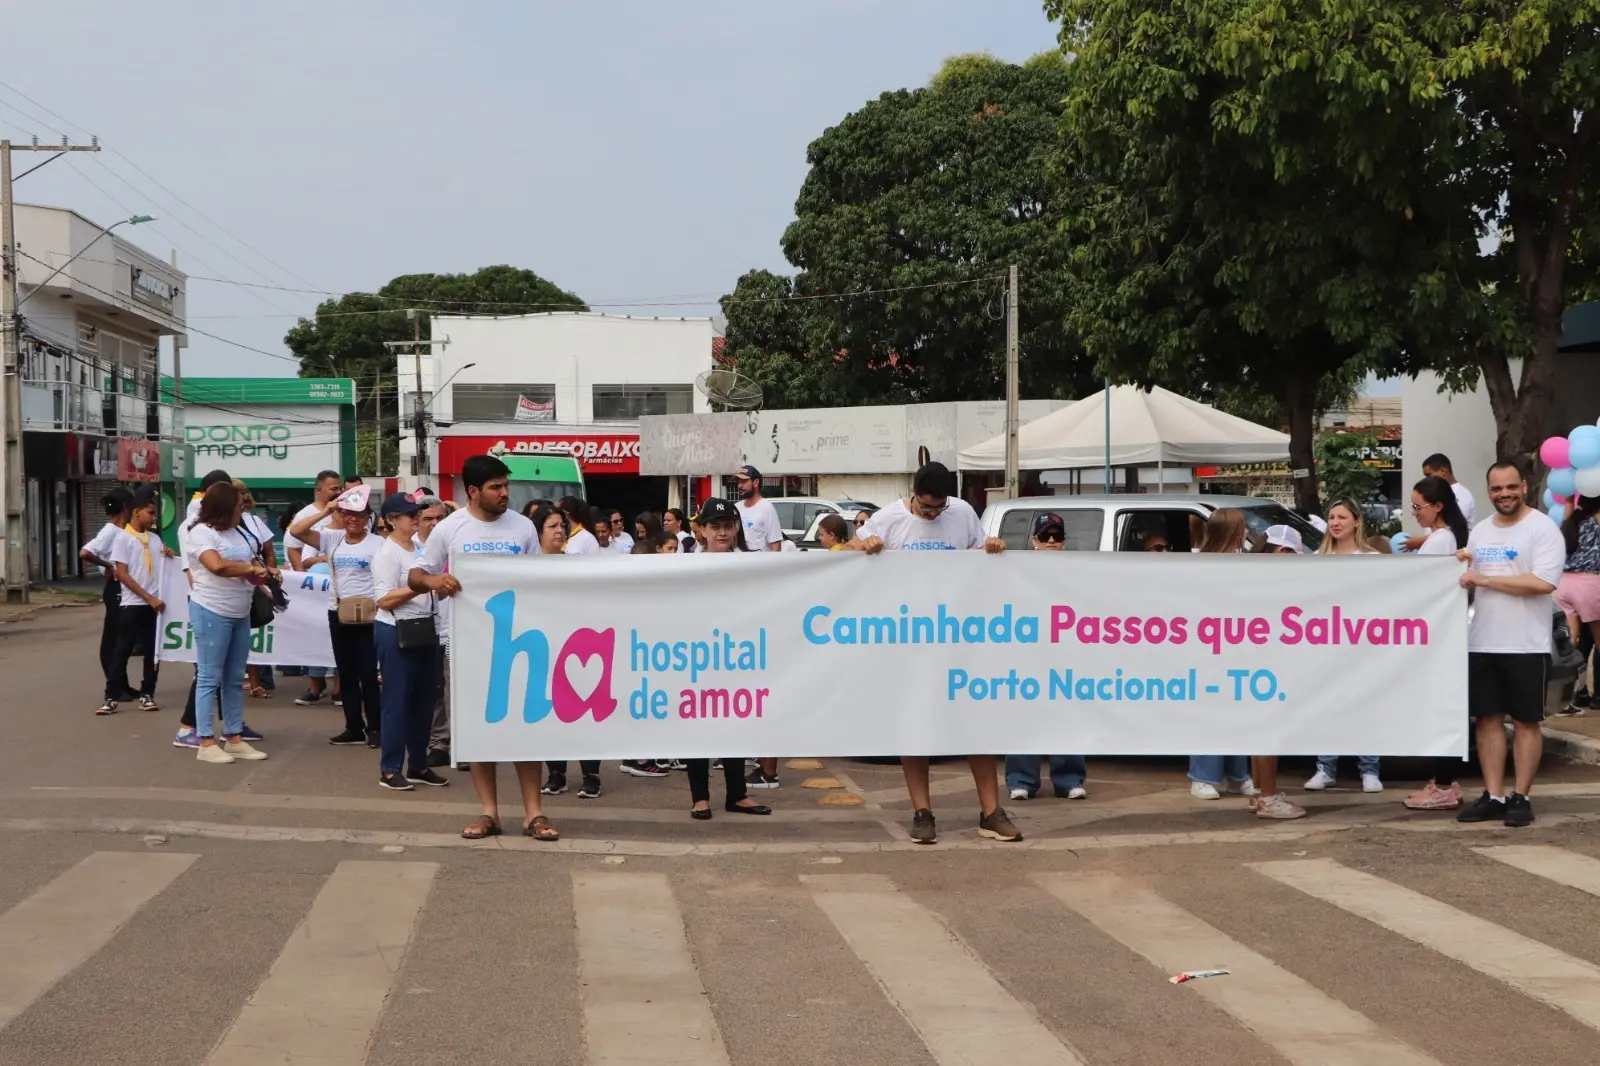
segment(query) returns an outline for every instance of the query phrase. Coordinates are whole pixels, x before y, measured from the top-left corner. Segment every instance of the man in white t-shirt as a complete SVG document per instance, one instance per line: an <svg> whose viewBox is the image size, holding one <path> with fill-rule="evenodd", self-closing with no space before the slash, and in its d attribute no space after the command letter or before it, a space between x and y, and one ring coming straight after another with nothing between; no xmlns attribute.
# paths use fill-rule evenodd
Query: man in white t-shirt
<svg viewBox="0 0 1600 1066"><path fill-rule="evenodd" d="M407 581L414 592L432 592L440 598L440 613L447 627L450 619L451 597L461 590L460 581L448 571L451 552L467 551L475 554L524 555L539 553L538 535L531 520L509 509L509 469L497 458L482 454L465 459L461 474L469 504L441 521L428 539ZM561 835L542 812L540 761L514 762L525 809L524 834L541 841L556 841ZM497 798L496 763L472 763L469 770L484 813L461 831L466 839L480 839L501 833Z"/></svg>
<svg viewBox="0 0 1600 1066"><path fill-rule="evenodd" d="M322 514L327 506L342 492L342 478L336 471L324 470L317 477L314 488L314 502L298 511L291 522L291 527L312 516ZM301 540L286 533L284 540L285 552L292 569L303 572L309 568L308 561L316 556L315 550L308 551L309 546ZM331 515L322 518L313 528L319 531L327 526L332 520Z"/></svg>
<svg viewBox="0 0 1600 1066"><path fill-rule="evenodd" d="M1562 575L1566 557L1566 544L1560 529L1543 513L1526 505L1527 483L1518 463L1506 460L1489 468L1488 493L1496 513L1473 529L1466 547L1458 556L1471 566L1459 579L1462 586L1474 591L1473 615L1469 631L1469 711L1476 720L1475 733L1485 790L1479 800L1462 808L1456 817L1462 822L1502 821L1508 827L1525 827L1535 820L1529 797L1543 747L1542 731L1554 608L1552 594ZM1514 722L1513 758L1516 782L1508 797L1504 787L1506 744L1504 722L1508 715Z"/></svg>
<svg viewBox="0 0 1600 1066"><path fill-rule="evenodd" d="M897 501L873 514L846 548L876 554L886 549L928 551L984 550L994 554L1005 550L1004 540L986 537L975 510L955 495L955 477L942 463L930 462L915 473L911 497ZM1020 841L1023 837L999 802L998 760L993 754L967 755L980 802L979 835L1002 842ZM914 811L911 838L917 844L934 844L938 838L932 808L928 756L904 756L901 761Z"/></svg>
<svg viewBox="0 0 1600 1066"><path fill-rule="evenodd" d="M117 700L129 689L128 663L136 647L143 649L143 677L138 693L138 707L148 712L160 709L154 700L157 678L157 639L158 617L166 605L159 599L165 562L170 553L155 531L160 502L153 487L143 487L134 494L128 508L128 524L116 535L109 555L120 590L116 639L104 702L97 714L115 713Z"/></svg>
<svg viewBox="0 0 1600 1066"><path fill-rule="evenodd" d="M740 497L739 511L748 547L758 551L781 551L784 536L779 518L773 505L761 495L762 474L755 467L747 465L740 468L736 476L738 493Z"/></svg>

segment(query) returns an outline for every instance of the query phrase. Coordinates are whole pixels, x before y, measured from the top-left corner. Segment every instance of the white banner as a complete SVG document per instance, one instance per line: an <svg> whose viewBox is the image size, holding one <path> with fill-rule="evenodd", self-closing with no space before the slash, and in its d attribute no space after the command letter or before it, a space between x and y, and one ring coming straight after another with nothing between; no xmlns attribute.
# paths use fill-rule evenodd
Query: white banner
<svg viewBox="0 0 1600 1066"><path fill-rule="evenodd" d="M515 416L515 421L554 421L554 400L538 403L523 395L519 395Z"/></svg>
<svg viewBox="0 0 1600 1066"><path fill-rule="evenodd" d="M1450 558L1229 556L1008 552L908 553L849 553L663 557L455 557L450 565L464 586L453 612L453 753L466 761L660 757L930 755L976 753L1466 755L1466 597L1455 581L1461 566Z"/></svg>
<svg viewBox="0 0 1600 1066"><path fill-rule="evenodd" d="M325 574L299 573L284 570L283 574L289 607L266 626L252 632L248 663L255 665L290 665L334 667L327 613L329 608L329 576ZM161 598L166 608L160 619L159 660L165 662L196 662L189 622L188 582L183 572L174 565L165 568Z"/></svg>

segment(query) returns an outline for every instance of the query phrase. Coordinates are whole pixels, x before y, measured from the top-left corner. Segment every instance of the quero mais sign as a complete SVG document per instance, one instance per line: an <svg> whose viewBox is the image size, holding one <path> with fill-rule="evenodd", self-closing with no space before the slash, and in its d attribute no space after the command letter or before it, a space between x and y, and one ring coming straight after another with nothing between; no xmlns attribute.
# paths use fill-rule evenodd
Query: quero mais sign
<svg viewBox="0 0 1600 1066"><path fill-rule="evenodd" d="M608 474L639 474L640 440L638 434L527 434L512 436L453 436L438 438L440 472L451 474L459 473L466 458L481 454L504 455L566 454L577 460L585 473Z"/></svg>

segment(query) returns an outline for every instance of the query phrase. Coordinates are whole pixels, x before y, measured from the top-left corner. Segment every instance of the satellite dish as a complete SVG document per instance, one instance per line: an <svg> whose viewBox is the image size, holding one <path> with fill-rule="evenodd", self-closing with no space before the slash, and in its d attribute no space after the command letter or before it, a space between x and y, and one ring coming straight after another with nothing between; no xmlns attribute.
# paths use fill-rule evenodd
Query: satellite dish
<svg viewBox="0 0 1600 1066"><path fill-rule="evenodd" d="M700 373L695 380L695 388L712 403L728 409L743 410L759 408L763 399L762 387L751 378L732 369L717 368Z"/></svg>

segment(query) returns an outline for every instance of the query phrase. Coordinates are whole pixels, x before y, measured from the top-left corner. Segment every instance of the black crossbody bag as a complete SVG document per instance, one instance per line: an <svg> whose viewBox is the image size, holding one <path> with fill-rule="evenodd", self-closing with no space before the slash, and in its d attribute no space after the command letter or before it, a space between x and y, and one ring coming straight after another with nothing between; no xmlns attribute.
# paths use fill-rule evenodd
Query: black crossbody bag
<svg viewBox="0 0 1600 1066"><path fill-rule="evenodd" d="M434 594L429 592L432 609L426 617L397 618L395 624L398 647L403 650L430 649L437 648L439 644L437 624L437 602Z"/></svg>

